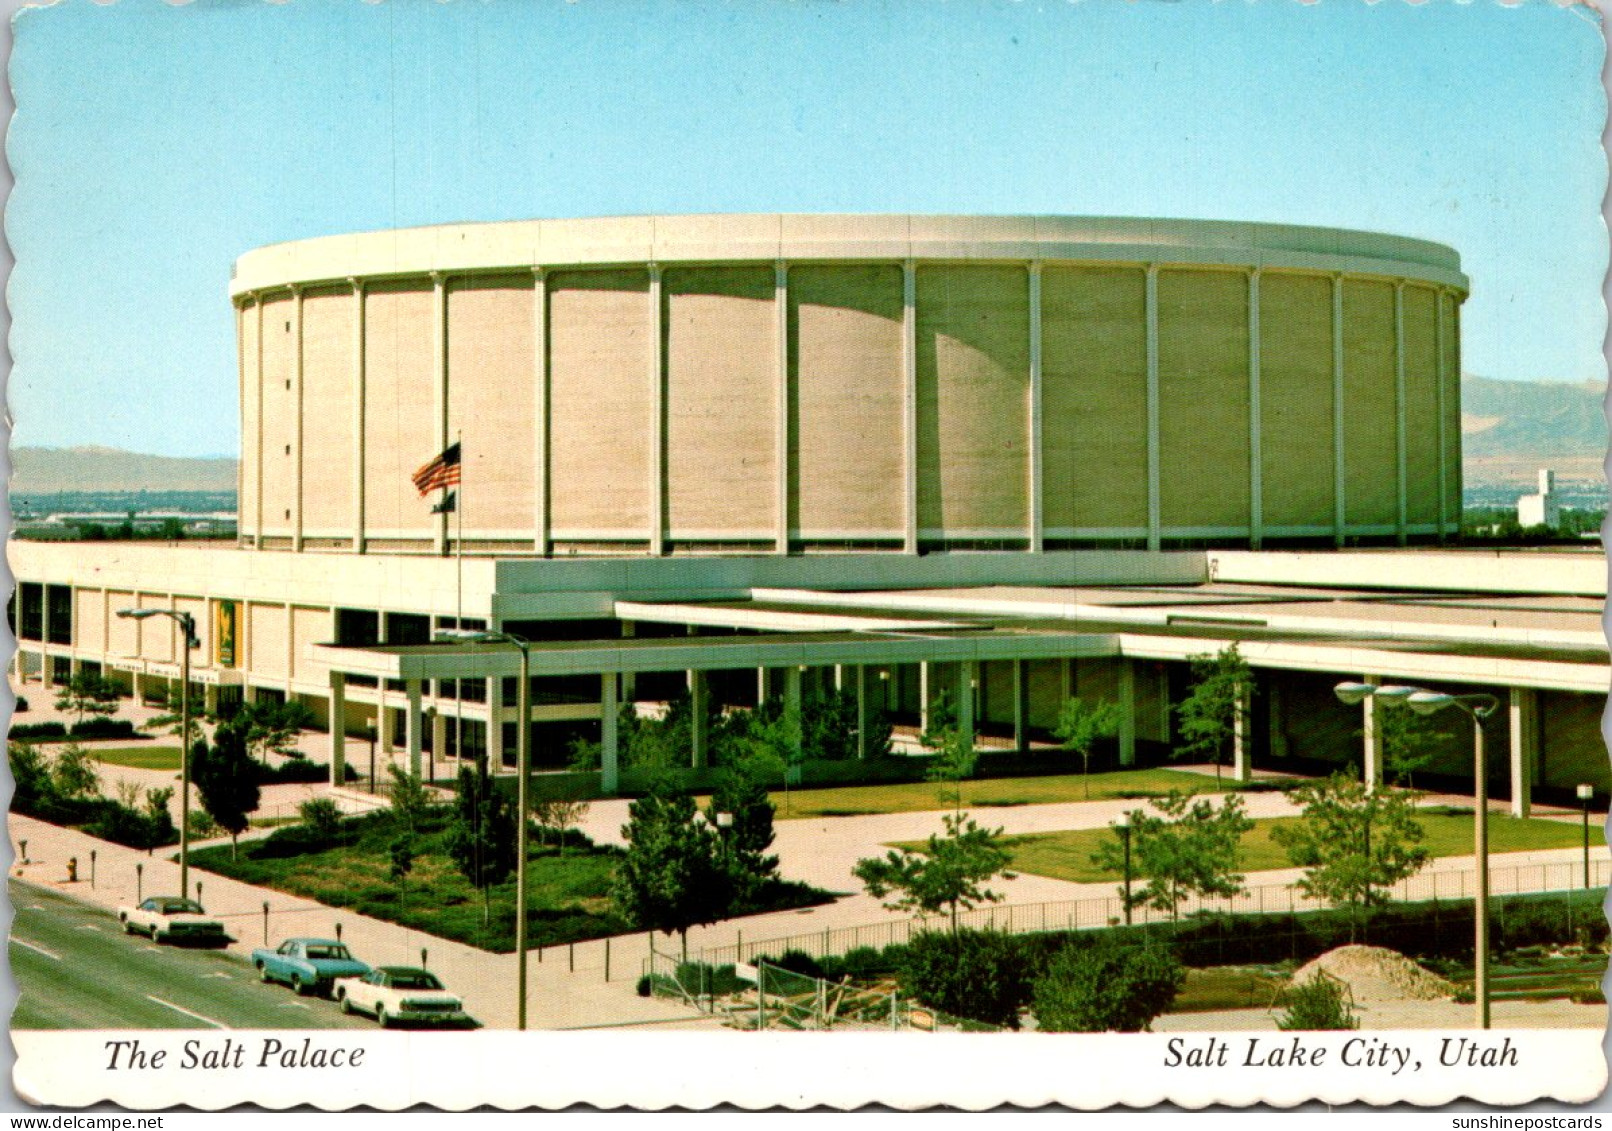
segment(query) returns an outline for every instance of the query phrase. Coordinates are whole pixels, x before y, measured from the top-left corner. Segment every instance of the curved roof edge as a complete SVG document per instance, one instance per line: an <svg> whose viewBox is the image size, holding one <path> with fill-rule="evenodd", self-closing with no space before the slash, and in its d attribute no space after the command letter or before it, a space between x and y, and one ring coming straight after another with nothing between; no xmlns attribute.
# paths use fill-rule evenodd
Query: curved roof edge
<svg viewBox="0 0 1612 1131"><path fill-rule="evenodd" d="M1026 259L1240 265L1411 277L1468 292L1457 251L1432 241L1346 229L1228 221L1103 217L859 214L713 214L460 223L321 237L266 246L241 255L232 271L231 295L356 278L609 264L836 259Z"/></svg>

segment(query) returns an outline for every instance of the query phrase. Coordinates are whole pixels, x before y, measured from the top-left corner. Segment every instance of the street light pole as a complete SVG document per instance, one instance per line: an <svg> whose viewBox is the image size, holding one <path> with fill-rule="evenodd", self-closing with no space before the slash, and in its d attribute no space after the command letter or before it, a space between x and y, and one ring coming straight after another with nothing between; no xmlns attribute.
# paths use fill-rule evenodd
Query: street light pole
<svg viewBox="0 0 1612 1131"><path fill-rule="evenodd" d="M1489 959L1490 955L1488 831L1488 795L1484 722L1498 707L1498 699L1486 693L1456 695L1403 686L1379 686L1363 683L1340 683L1334 688L1338 698L1346 704L1358 704L1374 696L1389 705L1403 704L1420 714L1428 714L1452 706L1467 714L1474 725L1474 844L1476 860L1474 993L1478 1028L1490 1029Z"/></svg>
<svg viewBox="0 0 1612 1131"><path fill-rule="evenodd" d="M165 616L175 621L182 630L180 693L181 717L181 804L180 839L180 897L189 899L188 876L190 771L189 710L190 650L200 646L200 641L196 638L194 617L188 611L154 608L129 608L118 610L116 615L120 618L142 620L155 616Z"/></svg>
<svg viewBox="0 0 1612 1131"><path fill-rule="evenodd" d="M1591 886L1590 879L1589 857L1590 845L1589 822L1588 822L1590 803L1593 796L1593 787L1589 784L1580 784L1577 788L1577 795L1582 804L1583 858L1583 883L1586 890Z"/></svg>
<svg viewBox="0 0 1612 1131"><path fill-rule="evenodd" d="M516 927L515 947L517 956L517 1028L524 1031L527 1026L527 922L528 900L527 875L527 841L528 789L530 772L529 693L530 642L515 635L499 631L453 629L438 631L436 639L443 642L468 642L506 643L518 648L520 655L517 711L519 718L517 729ZM489 728L495 715L495 706L502 703L502 691L489 704Z"/></svg>
<svg viewBox="0 0 1612 1131"><path fill-rule="evenodd" d="M1132 898L1131 833L1130 815L1123 812L1114 824L1121 836L1123 846L1124 894L1123 902L1125 922L1128 927L1132 924Z"/></svg>

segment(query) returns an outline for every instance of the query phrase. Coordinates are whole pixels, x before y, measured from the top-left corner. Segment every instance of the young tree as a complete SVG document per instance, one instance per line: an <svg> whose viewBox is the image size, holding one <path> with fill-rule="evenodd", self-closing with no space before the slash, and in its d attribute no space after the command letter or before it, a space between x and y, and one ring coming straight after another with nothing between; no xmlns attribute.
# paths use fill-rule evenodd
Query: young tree
<svg viewBox="0 0 1612 1131"><path fill-rule="evenodd" d="M893 850L883 858L860 859L852 872L875 898L894 897L884 905L891 910L919 913L922 917L948 911L953 936L959 931L959 913L985 902L998 902L1003 896L983 886L994 877L1015 878L1008 870L1012 858L999 842L1003 830L980 828L973 819L953 814L944 815L945 835L932 834L923 853Z"/></svg>
<svg viewBox="0 0 1612 1131"><path fill-rule="evenodd" d="M1090 705L1077 698L1068 698L1063 705L1053 732L1061 741L1062 748L1079 756L1082 760L1085 796L1090 798L1089 775L1089 760L1092 749L1099 740L1115 737L1118 733L1120 718L1118 705L1106 700Z"/></svg>
<svg viewBox="0 0 1612 1131"><path fill-rule="evenodd" d="M418 830L425 815L433 804L430 794L418 774L412 773L393 763L388 767L391 779L388 788L388 795L392 818L406 834L412 837Z"/></svg>
<svg viewBox="0 0 1612 1131"><path fill-rule="evenodd" d="M74 715L81 725L88 716L109 717L117 712L120 695L118 685L96 674L81 671L69 679L68 683L61 688L56 700L57 709Z"/></svg>
<svg viewBox="0 0 1612 1131"><path fill-rule="evenodd" d="M1242 657L1235 642L1213 655L1204 654L1189 657L1193 679L1193 690L1176 708L1183 745L1179 753L1214 761L1218 784L1224 752L1240 723L1246 734L1248 721L1245 707L1246 691L1252 684L1252 671Z"/></svg>
<svg viewBox="0 0 1612 1131"><path fill-rule="evenodd" d="M269 754L293 757L303 756L295 745L302 731L314 725L315 720L310 709L302 701L293 699L277 703L265 699L246 704L231 721L242 727L248 752L265 763Z"/></svg>
<svg viewBox="0 0 1612 1131"><path fill-rule="evenodd" d="M1218 809L1211 801L1174 789L1168 794L1149 803L1160 815L1137 809L1129 813L1135 872L1147 882L1139 889L1120 894L1133 906L1149 905L1178 918L1180 905L1191 895L1232 897L1244 891L1243 875L1237 870L1240 838L1254 826L1244 814L1242 798L1234 795L1225 797ZM1117 873L1123 869L1122 844L1104 840L1093 860L1102 868Z"/></svg>
<svg viewBox="0 0 1612 1131"><path fill-rule="evenodd" d="M549 829L555 832L560 855L565 856L567 832L585 816L590 806L588 801L560 798L542 798L532 800L530 804L532 819L538 827L539 843L545 843L544 836Z"/></svg>
<svg viewBox="0 0 1612 1131"><path fill-rule="evenodd" d="M1369 909L1387 902L1389 888L1419 871L1430 857L1422 845L1423 829L1415 819L1415 795L1384 788L1370 789L1354 774L1341 772L1294 790L1290 797L1304 808L1302 824L1276 828L1272 837L1286 848L1292 862L1307 871L1295 886L1307 895L1352 910L1352 923L1361 923Z"/></svg>
<svg viewBox="0 0 1612 1131"><path fill-rule="evenodd" d="M184 717L183 709L186 705L176 682L169 685L165 693L162 713L153 717L146 726L163 729L179 738ZM188 708L189 728L188 743L192 745L203 737L201 724L207 717L204 692L192 687L188 696Z"/></svg>
<svg viewBox="0 0 1612 1131"><path fill-rule="evenodd" d="M623 918L642 929L678 934L686 956L688 928L717 921L727 913L732 903L732 888L721 858L721 846L715 831L707 822L697 821L694 799L673 787L668 776L658 776L644 796L630 803L628 824L621 830L628 845L612 883L612 899Z"/></svg>
<svg viewBox="0 0 1612 1131"><path fill-rule="evenodd" d="M963 803L962 783L973 775L980 755L969 736L956 726L937 731L926 731L924 742L935 742L934 755L925 770L925 780L942 785L950 782L955 814L960 817ZM945 790L940 794L945 800Z"/></svg>
<svg viewBox="0 0 1612 1131"><path fill-rule="evenodd" d="M1034 985L1032 1008L1040 1031L1052 1032L1139 1032L1148 1028L1152 1020L1167 1009L1184 983L1186 973L1172 952L1159 946L1117 945L1104 936L1088 945L1074 944L1062 949Z"/></svg>
<svg viewBox="0 0 1612 1131"><path fill-rule="evenodd" d="M468 881L483 894L485 924L490 922L490 888L508 877L515 869L515 816L507 795L498 789L484 766L461 766L458 782L458 799L448 844L449 854Z"/></svg>
<svg viewBox="0 0 1612 1131"><path fill-rule="evenodd" d="M705 813L707 822L716 829L722 845L723 859L736 894L741 901L749 898L770 878L776 875L779 858L766 852L774 840L775 805L771 802L763 778L749 771L754 768L742 765L722 770ZM726 813L732 822L725 830L720 824L719 815Z"/></svg>
<svg viewBox="0 0 1612 1131"><path fill-rule="evenodd" d="M43 805L54 799L56 790L50 765L33 744L21 741L8 742L8 758L14 789L11 806L17 812L35 816Z"/></svg>
<svg viewBox="0 0 1612 1131"><path fill-rule="evenodd" d="M260 804L260 791L257 777L259 766L247 751L245 731L231 722L217 727L212 746L200 740L192 747L190 773L203 808L214 821L232 836L232 859L238 851L238 835L249 827L250 815Z"/></svg>
<svg viewBox="0 0 1612 1131"><path fill-rule="evenodd" d="M762 705L749 714L745 734L735 742L739 752L739 762L743 772L759 780L780 780L784 788L785 814L790 812L789 784L805 757L801 737L801 714L799 710L775 705Z"/></svg>
<svg viewBox="0 0 1612 1131"><path fill-rule="evenodd" d="M1424 769L1430 764L1443 743L1451 737L1449 733L1438 730L1436 719L1407 709L1388 709L1377 712L1385 765L1398 784L1414 789L1414 773Z"/></svg>
<svg viewBox="0 0 1612 1131"><path fill-rule="evenodd" d="M389 874L391 879L399 885L399 908L403 905L406 894L406 881L413 868L415 854L412 834L401 833L389 844Z"/></svg>
<svg viewBox="0 0 1612 1131"><path fill-rule="evenodd" d="M76 743L69 743L56 754L51 769L51 779L55 792L61 797L69 800L97 796L100 792L100 779L94 761L84 748Z"/></svg>

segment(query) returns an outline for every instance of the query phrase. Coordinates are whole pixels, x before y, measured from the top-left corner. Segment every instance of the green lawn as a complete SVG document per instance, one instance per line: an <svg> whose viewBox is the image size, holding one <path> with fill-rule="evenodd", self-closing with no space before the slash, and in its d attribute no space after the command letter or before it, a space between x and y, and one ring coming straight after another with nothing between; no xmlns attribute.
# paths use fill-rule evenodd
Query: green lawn
<svg viewBox="0 0 1612 1131"><path fill-rule="evenodd" d="M180 770L180 750L178 746L148 745L102 747L93 745L85 746L86 751L98 761L132 768L176 771Z"/></svg>
<svg viewBox="0 0 1612 1131"><path fill-rule="evenodd" d="M1013 870L1076 882L1098 882L1119 877L1118 873L1101 870L1091 861L1100 843L1118 836L1110 829L1090 829L1007 837L1002 841L1011 854ZM1495 853L1574 847L1582 844L1582 829L1575 823L1536 819L1522 820L1495 814L1489 822L1490 850ZM1473 849L1472 816L1422 812L1417 818L1424 831L1423 843L1434 857L1470 855ZM1285 849L1270 836L1275 827L1298 825L1302 817L1256 820L1254 829L1242 839L1241 868L1246 872L1293 868ZM1591 828L1592 845L1598 849L1605 845L1601 828ZM924 846L920 841L897 846L915 850Z"/></svg>
<svg viewBox="0 0 1612 1131"><path fill-rule="evenodd" d="M1081 774L973 780L962 783L965 808L987 808L1088 800L1101 800L1161 796L1174 789L1207 793L1217 790L1213 777L1167 769L1140 769L1091 774L1088 782ZM796 819L942 810L953 807L952 785L920 782L818 788L790 789L787 810L783 787L770 788L778 819ZM709 798L698 799L703 807Z"/></svg>

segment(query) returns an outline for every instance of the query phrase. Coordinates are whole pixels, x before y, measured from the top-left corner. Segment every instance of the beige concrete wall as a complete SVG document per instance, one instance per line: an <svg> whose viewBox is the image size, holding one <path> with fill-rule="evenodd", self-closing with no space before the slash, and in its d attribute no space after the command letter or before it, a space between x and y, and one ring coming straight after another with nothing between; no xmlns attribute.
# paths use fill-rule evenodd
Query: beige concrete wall
<svg viewBox="0 0 1612 1131"><path fill-rule="evenodd" d="M353 477L355 416L353 389L355 300L349 288L309 291L303 297L303 526L305 533L328 532L350 535L354 525Z"/></svg>
<svg viewBox="0 0 1612 1131"><path fill-rule="evenodd" d="M1159 418L1161 523L1165 527L1248 527L1250 512L1248 281L1242 273L1164 270L1158 275Z"/></svg>
<svg viewBox="0 0 1612 1131"><path fill-rule="evenodd" d="M74 608L73 641L77 648L87 650L100 650L103 645L106 626L106 611L104 607L105 591L95 588L76 588L73 597Z"/></svg>
<svg viewBox="0 0 1612 1131"><path fill-rule="evenodd" d="M334 629L331 612L328 608L296 606L291 609L292 649L292 674L294 678L305 679L322 673L324 669L313 666L305 657L309 646L316 643L328 643L334 639Z"/></svg>
<svg viewBox="0 0 1612 1131"><path fill-rule="evenodd" d="M125 590L113 590L108 593L108 605L113 614L107 625L109 654L116 656L135 656L139 654L139 632L137 622L115 616L116 610L135 606L135 593Z"/></svg>
<svg viewBox="0 0 1612 1131"><path fill-rule="evenodd" d="M428 536L434 528L430 512L431 501L421 499L410 480L411 473L440 452L441 436L436 416L438 400L433 352L437 345L433 325L435 299L429 279L369 284L366 288L365 341L365 424L366 534L373 537Z"/></svg>
<svg viewBox="0 0 1612 1131"><path fill-rule="evenodd" d="M255 679L284 679L287 674L287 650L288 642L286 609L279 604L247 603L243 620L245 631L248 661L247 668Z"/></svg>
<svg viewBox="0 0 1612 1131"><path fill-rule="evenodd" d="M1269 527L1332 526L1334 500L1332 298L1329 278L1266 272L1260 280L1260 373L1263 524Z"/></svg>
<svg viewBox="0 0 1612 1131"><path fill-rule="evenodd" d="M663 279L666 316L667 531L672 539L697 541L725 537L767 540L776 536L778 364L774 272L769 266L668 269Z"/></svg>
<svg viewBox="0 0 1612 1131"><path fill-rule="evenodd" d="M1026 677L1028 685L1028 713L1030 726L1047 730L1055 725L1064 699L1064 686L1063 667L1061 661L1046 660L1026 662Z"/></svg>
<svg viewBox="0 0 1612 1131"><path fill-rule="evenodd" d="M647 536L651 515L652 430L655 426L655 404L651 368L656 349L648 304L648 275L642 270L555 273L548 279L551 440L550 484L555 537L586 537L595 533L641 539Z"/></svg>
<svg viewBox="0 0 1612 1131"><path fill-rule="evenodd" d="M462 435L463 479L460 497L467 540L479 532L531 538L534 524L534 468L538 455L534 430L536 387L533 359L535 342L533 284L530 276L484 276L452 280L448 293L449 435Z"/></svg>
<svg viewBox="0 0 1612 1131"><path fill-rule="evenodd" d="M1144 270L1132 268L1084 268L1046 267L1042 277L1043 516L1049 537L1078 528L1146 528L1148 518L1146 283Z"/></svg>
<svg viewBox="0 0 1612 1131"><path fill-rule="evenodd" d="M291 531L295 506L296 414L296 395L292 383L295 360L294 304L289 295L279 295L264 302L262 354L262 499L264 532L284 534Z"/></svg>
<svg viewBox="0 0 1612 1131"><path fill-rule="evenodd" d="M1398 512L1394 287L1386 282L1348 279L1344 280L1344 431L1346 524L1353 526L1395 526Z"/></svg>
<svg viewBox="0 0 1612 1131"><path fill-rule="evenodd" d="M258 306L256 302L248 302L242 305L239 315L239 348L241 401L239 406L241 426L238 514L239 532L243 535L254 534L258 503L258 458L260 450L258 439L259 416L258 402L261 391L258 369Z"/></svg>
<svg viewBox="0 0 1612 1131"><path fill-rule="evenodd" d="M138 622L139 628L139 655L144 659L162 662L177 660L176 640L177 625L168 617L152 617ZM163 595L143 593L137 598L136 607L166 609L171 607L169 599Z"/></svg>
<svg viewBox="0 0 1612 1131"><path fill-rule="evenodd" d="M1436 296L1430 288L1406 286L1403 298L1407 496L1407 522L1412 525L1437 523L1439 506L1439 451L1438 447L1439 407L1436 308Z"/></svg>
<svg viewBox="0 0 1612 1131"><path fill-rule="evenodd" d="M792 506L791 525L805 540L876 535L900 537L903 519L901 488L903 469L902 272L894 265L819 266L803 265L789 271L789 401L791 405L789 491Z"/></svg>
<svg viewBox="0 0 1612 1131"><path fill-rule="evenodd" d="M917 271L917 344L918 514L920 533L956 539L1026 536L1028 525L1028 464L1029 324L1027 271L1015 266L920 266Z"/></svg>
<svg viewBox="0 0 1612 1131"><path fill-rule="evenodd" d="M194 667L211 667L214 654L210 644L212 633L209 602L205 598L196 596L176 596L173 601L173 608L177 611L190 613L194 621L196 633L201 642L201 647L191 650L191 662ZM178 662L183 645L182 636L177 625L173 625L171 636L173 644L173 659Z"/></svg>

